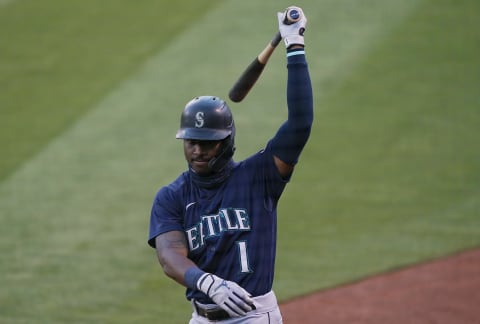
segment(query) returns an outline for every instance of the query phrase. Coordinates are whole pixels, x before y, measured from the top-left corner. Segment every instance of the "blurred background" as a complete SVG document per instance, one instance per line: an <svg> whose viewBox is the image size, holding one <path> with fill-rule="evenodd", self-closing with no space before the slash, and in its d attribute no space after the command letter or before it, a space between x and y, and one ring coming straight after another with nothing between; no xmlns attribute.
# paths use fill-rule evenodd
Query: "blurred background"
<svg viewBox="0 0 480 324"><path fill-rule="evenodd" d="M0 323L130 323L135 322L186 323L191 315L190 304L184 299L184 289L164 276L153 251L147 244L150 207L156 191L186 169L181 143L174 138L183 105L196 95L216 95L225 99L234 81L277 31L276 12L294 4L302 7L307 17L306 49L315 95L315 119L313 133L279 205L278 253L274 288L280 301L449 254L480 246L480 2L473 0L302 0L296 3L274 0L257 1L209 0L200 1L48 0L0 0ZM285 49L281 43L253 90L242 103L229 103L237 122L237 161L261 149L286 117L285 97L286 77Z"/></svg>

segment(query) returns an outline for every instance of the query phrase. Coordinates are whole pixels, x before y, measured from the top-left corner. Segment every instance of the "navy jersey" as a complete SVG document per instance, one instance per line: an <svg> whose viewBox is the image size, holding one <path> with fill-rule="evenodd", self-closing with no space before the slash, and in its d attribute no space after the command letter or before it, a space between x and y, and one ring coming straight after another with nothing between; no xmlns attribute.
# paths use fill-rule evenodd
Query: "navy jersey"
<svg viewBox="0 0 480 324"><path fill-rule="evenodd" d="M270 291L273 283L276 247L277 215L277 203L289 179L282 179L275 165L269 144L265 149L234 165L230 175L217 189L207 189L198 186L192 181L190 171L185 172L169 185L160 189L155 198L151 213L149 243L153 248L155 244L155 236L172 230L184 232L189 248L188 257L203 271L213 273L222 278L236 282L254 296L262 295ZM200 291L187 289L187 299L193 298L205 303L212 302Z"/></svg>
<svg viewBox="0 0 480 324"><path fill-rule="evenodd" d="M188 257L202 270L216 275L221 278L237 283L254 296L263 295L271 291L273 282L276 250L277 212L278 201L289 179L282 179L274 161L274 155L288 165L295 165L302 150L308 139L313 119L313 102L311 82L303 49L287 50L288 81L287 93L288 118L263 150L238 163L231 161L228 165L228 172L221 171L217 176L214 189L207 185L213 179L201 179L190 170L183 173L173 182L159 190L155 197L151 211L149 241L150 246L155 247L155 239L158 235L171 231L180 231L184 233L188 246ZM202 303L214 303L205 295L199 291L187 287L187 299L195 298Z"/></svg>

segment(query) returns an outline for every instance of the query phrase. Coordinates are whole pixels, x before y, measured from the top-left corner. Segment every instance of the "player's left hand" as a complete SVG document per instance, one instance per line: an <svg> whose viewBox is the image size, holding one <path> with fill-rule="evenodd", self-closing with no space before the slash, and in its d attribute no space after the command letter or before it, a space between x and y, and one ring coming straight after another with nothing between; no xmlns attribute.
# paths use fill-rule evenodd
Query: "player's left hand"
<svg viewBox="0 0 480 324"><path fill-rule="evenodd" d="M197 288L206 294L218 305L223 309L228 312L231 317L238 317L245 316L247 313L255 308L251 295L244 289L234 282L225 280L210 273L206 273L200 277L197 283Z"/></svg>

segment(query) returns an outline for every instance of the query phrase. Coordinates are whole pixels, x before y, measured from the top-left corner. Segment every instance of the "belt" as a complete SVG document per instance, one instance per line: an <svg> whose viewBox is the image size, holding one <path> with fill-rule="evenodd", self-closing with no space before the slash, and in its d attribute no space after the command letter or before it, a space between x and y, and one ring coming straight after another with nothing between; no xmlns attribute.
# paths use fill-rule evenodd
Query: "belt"
<svg viewBox="0 0 480 324"><path fill-rule="evenodd" d="M195 301L194 303L195 309L198 315L199 315L206 318L211 321L220 321L225 320L231 318L231 316L224 310L219 307L217 308L205 308L201 305Z"/></svg>

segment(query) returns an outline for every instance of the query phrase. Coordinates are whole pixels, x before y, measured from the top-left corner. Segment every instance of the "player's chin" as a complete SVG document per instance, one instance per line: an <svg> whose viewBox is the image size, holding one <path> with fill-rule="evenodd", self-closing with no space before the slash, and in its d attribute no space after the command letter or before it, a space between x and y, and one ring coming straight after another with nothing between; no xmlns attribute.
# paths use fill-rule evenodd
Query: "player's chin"
<svg viewBox="0 0 480 324"><path fill-rule="evenodd" d="M211 171L208 164L208 161L202 161L192 160L190 163L191 168L198 174L203 175L208 175Z"/></svg>

